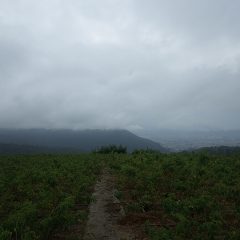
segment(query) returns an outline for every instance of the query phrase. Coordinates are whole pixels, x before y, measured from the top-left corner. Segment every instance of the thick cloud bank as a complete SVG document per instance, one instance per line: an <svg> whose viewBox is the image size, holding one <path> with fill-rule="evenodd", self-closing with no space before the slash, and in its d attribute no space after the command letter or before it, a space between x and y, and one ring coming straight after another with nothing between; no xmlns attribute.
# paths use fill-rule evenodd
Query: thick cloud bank
<svg viewBox="0 0 240 240"><path fill-rule="evenodd" d="M0 127L4 128L8 127L83 128L125 128L134 130L148 128L190 128L229 129L240 128L240 0L203 0L199 1L185 0L87 0L41 0L0 0Z"/></svg>

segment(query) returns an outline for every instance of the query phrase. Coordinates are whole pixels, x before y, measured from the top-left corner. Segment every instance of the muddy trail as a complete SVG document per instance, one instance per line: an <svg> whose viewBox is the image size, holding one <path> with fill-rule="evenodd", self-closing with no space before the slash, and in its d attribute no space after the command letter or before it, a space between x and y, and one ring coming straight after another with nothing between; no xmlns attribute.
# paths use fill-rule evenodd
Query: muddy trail
<svg viewBox="0 0 240 240"><path fill-rule="evenodd" d="M119 222L124 216L124 211L120 204L118 200L114 195L114 178L105 167L99 181L98 181L96 185L94 190L93 197L94 201L90 204L90 210L87 224L85 234L83 239L86 240L131 240L135 239L133 233L129 227L120 225Z"/></svg>

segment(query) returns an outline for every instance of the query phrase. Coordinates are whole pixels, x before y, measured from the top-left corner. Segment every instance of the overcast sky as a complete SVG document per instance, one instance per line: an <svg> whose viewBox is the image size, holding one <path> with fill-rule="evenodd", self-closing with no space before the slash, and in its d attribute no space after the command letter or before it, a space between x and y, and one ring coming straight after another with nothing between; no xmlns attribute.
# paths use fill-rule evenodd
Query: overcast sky
<svg viewBox="0 0 240 240"><path fill-rule="evenodd" d="M167 128L202 129L240 129L240 0L232 0L111 0L0 0L0 127L59 128L125 128L130 130Z"/></svg>

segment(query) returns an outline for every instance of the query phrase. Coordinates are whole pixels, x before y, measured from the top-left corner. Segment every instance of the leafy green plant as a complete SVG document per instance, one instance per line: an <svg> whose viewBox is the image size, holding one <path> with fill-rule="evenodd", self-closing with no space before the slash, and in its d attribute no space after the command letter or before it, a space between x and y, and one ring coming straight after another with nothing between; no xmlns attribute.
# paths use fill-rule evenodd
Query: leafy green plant
<svg viewBox="0 0 240 240"><path fill-rule="evenodd" d="M148 217L149 222L145 226L145 231L150 239L192 239L196 240L205 239L237 239L240 234L240 213L239 209L240 201L240 175L238 170L240 165L240 153L228 154L217 154L205 152L189 152L165 154L153 152L140 151L136 151L132 154L124 157L119 157L114 160L114 164L109 160L111 169L117 177L118 181L117 187L123 193L122 199L126 203L126 213L130 215L137 212L139 219Z"/></svg>
<svg viewBox="0 0 240 240"><path fill-rule="evenodd" d="M58 231L64 231L77 222L79 218L79 211L76 209L78 205L86 206L82 211L82 223L86 222L87 207L90 202L94 184L102 166L102 161L100 155L97 159L94 154L70 155L51 155L23 155L6 157L2 156L0 158L1 171L0 172L0 185L1 189L0 202L0 239L4 239L33 240L37 239L41 240L49 239Z"/></svg>

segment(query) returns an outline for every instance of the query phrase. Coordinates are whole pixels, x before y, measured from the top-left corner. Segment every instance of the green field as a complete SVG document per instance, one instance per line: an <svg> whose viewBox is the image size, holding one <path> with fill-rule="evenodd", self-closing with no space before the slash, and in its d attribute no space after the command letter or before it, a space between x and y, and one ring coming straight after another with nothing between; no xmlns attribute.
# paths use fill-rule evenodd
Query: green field
<svg viewBox="0 0 240 240"><path fill-rule="evenodd" d="M60 235L70 227L78 222L82 223L83 229L87 217L88 205L91 200L91 196L95 182L101 168L101 160L90 154L88 155L51 155L4 157L0 157L0 231L0 240L9 239L27 240L42 239L59 239ZM63 239L74 239L74 236L67 234L68 238L63 236Z"/></svg>
<svg viewBox="0 0 240 240"><path fill-rule="evenodd" d="M127 213L126 220L129 224L133 223L143 224L146 235L151 239L205 239L240 239L240 154L234 154L227 156L202 153L190 153L164 154L140 152L132 155L115 157L114 161L109 159L110 166L118 179L118 196L125 204L125 209Z"/></svg>
<svg viewBox="0 0 240 240"><path fill-rule="evenodd" d="M142 236L153 240L162 239L240 239L240 153L225 155L205 153L178 153L164 154L152 152L140 152L130 154L108 154L62 155L10 156L0 157L0 240L19 239L17 240L78 239L74 234L73 227L77 222L82 228L83 233L86 221L93 188L103 166L109 166L116 179L116 196L121 200L126 212L126 216L122 224L128 224L136 227Z"/></svg>

